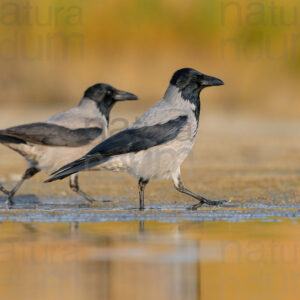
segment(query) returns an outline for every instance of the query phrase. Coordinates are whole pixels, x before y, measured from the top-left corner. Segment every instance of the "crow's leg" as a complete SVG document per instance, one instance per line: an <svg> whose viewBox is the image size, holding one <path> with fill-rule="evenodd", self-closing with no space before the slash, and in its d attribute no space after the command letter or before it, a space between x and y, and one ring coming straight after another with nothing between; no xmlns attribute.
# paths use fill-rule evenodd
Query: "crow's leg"
<svg viewBox="0 0 300 300"><path fill-rule="evenodd" d="M78 174L74 174L70 176L69 185L72 190L73 191L91 203L94 203L96 200L91 197L80 189L78 179Z"/></svg>
<svg viewBox="0 0 300 300"><path fill-rule="evenodd" d="M144 192L145 188L149 181L150 180L146 180L142 178L140 178L138 183L139 193L139 210L144 210Z"/></svg>
<svg viewBox="0 0 300 300"><path fill-rule="evenodd" d="M185 187L181 177L180 170L177 170L173 175L173 180L175 188L180 192L188 195L198 200L199 202L191 207L192 210L196 210L204 204L206 204L212 206L217 206L227 202L224 200L219 201L209 200L199 195L192 192Z"/></svg>
<svg viewBox="0 0 300 300"><path fill-rule="evenodd" d="M0 192L1 190L4 194L8 195L9 193L10 192L3 187L5 186L0 185Z"/></svg>
<svg viewBox="0 0 300 300"><path fill-rule="evenodd" d="M18 182L17 183L12 190L8 192L8 198L6 202L8 208L12 208L12 207L14 204L13 198L24 182L26 180L31 178L40 171L40 170L34 167L29 167L24 173L21 180Z"/></svg>

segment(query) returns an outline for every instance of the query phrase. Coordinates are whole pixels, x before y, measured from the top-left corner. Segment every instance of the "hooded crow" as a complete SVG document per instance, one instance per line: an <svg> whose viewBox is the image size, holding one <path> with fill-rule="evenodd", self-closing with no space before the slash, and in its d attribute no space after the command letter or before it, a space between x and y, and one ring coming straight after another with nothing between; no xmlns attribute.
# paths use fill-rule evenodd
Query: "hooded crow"
<svg viewBox="0 0 300 300"><path fill-rule="evenodd" d="M134 176L138 178L139 196L140 210L144 209L144 190L149 180L159 178L172 178L176 189L196 199L200 202L191 207L195 210L203 204L212 205L218 205L223 203L223 201L215 201L209 200L188 190L183 183L180 170L181 165L193 147L198 128L200 108L200 101L199 96L201 91L205 88L211 86L217 86L225 84L219 79L205 75L191 68L185 68L176 71L171 80L168 88L162 100L160 101L151 108L131 126L105 140L81 158L61 168L51 175L55 175L46 182L51 182L58 179L62 179L79 171L99 165L100 169L106 169L116 171L126 171Z"/></svg>
<svg viewBox="0 0 300 300"><path fill-rule="evenodd" d="M101 142L107 138L110 111L116 102L126 100L134 100L139 99L134 94L119 90L107 84L100 83L92 86L87 89L77 107L55 115L45 122L33 123L9 128L4 130L0 130L0 143L8 147L22 155L27 161L29 166L20 180L11 191L6 190L3 186L0 185L0 190L8 196L7 205L12 208L13 203L13 198L25 180L30 178L40 171L51 172L72 161L81 157ZM69 185L72 190L91 202L96 201L79 188L78 175L75 174L70 177Z"/></svg>

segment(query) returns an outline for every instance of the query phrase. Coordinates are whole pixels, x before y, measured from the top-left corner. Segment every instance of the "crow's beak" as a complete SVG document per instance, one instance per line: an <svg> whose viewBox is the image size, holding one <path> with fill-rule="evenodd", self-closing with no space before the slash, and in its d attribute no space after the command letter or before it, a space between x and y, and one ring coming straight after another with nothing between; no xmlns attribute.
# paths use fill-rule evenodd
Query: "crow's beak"
<svg viewBox="0 0 300 300"><path fill-rule="evenodd" d="M205 75L204 75L201 80L201 85L204 86L215 86L224 85L224 82L221 80L217 78L211 76Z"/></svg>
<svg viewBox="0 0 300 300"><path fill-rule="evenodd" d="M135 95L131 93L124 91L120 90L116 90L114 93L114 94L113 98L117 101L132 100L138 100L138 97Z"/></svg>

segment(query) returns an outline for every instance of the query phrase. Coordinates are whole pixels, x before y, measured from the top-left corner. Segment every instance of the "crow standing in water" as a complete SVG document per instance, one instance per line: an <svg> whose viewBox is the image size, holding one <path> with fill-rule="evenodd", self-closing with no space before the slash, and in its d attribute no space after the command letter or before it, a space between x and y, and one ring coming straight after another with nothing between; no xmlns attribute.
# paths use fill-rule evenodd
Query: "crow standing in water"
<svg viewBox="0 0 300 300"><path fill-rule="evenodd" d="M178 70L173 76L168 88L162 100L160 101L151 108L131 126L124 130L112 136L97 146L81 158L61 168L52 174L55 175L46 182L49 182L63 178L83 170L89 168L99 165L100 169L106 169L116 171L126 171L134 176L138 178L140 209L144 209L144 190L149 180L159 178L172 178L176 189L180 192L182 192L200 201L191 208L196 209L203 204L212 205L219 205L224 201L215 201L209 200L188 190L184 185L181 176L180 167L183 162L193 147L198 128L200 108L200 103L199 94L205 87L224 85L220 79L205 75L193 69L187 68Z"/></svg>
<svg viewBox="0 0 300 300"><path fill-rule="evenodd" d="M52 172L63 165L81 157L107 137L108 133L109 115L112 108L116 102L126 100L135 100L138 98L133 94L119 90L107 84L97 84L88 88L85 92L78 106L69 110L55 115L48 120L44 122L28 124L9 128L4 130L0 130L0 143L14 150L20 154L27 160L29 167L25 172L21 179L10 192L0 185L0 190L8 196L7 205L13 207L13 197L26 179L30 178L40 171L48 172ZM70 177L69 185L72 190L91 202L96 201L79 188L78 179L78 175L75 174Z"/></svg>

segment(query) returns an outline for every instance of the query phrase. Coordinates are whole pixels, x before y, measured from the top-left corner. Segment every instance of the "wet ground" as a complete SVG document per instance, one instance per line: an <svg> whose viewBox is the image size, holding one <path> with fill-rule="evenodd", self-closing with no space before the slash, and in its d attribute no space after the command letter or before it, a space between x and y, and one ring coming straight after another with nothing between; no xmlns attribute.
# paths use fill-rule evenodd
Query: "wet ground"
<svg viewBox="0 0 300 300"><path fill-rule="evenodd" d="M145 211L139 211L129 199L123 199L115 201L107 200L100 201L94 205L84 203L80 197L64 196L43 196L25 195L16 197L16 204L13 210L7 210L4 203L5 197L0 198L2 211L0 217L0 221L8 220L26 222L97 222L120 221L153 221L157 220L165 222L179 223L185 221L209 221L218 220L234 222L240 222L249 219L253 219L275 221L279 218L300 218L300 204L286 204L278 205L256 202L241 204L230 202L218 207L214 207L204 206L196 211L190 211L188 204L161 205L155 204L155 201L150 201Z"/></svg>
<svg viewBox="0 0 300 300"><path fill-rule="evenodd" d="M48 175L40 174L25 183L16 199L15 209L7 210L4 204L5 197L0 194L0 299L154 299L273 299L287 300L299 299L300 235L299 219L300 215L300 124L296 122L272 120L255 120L233 116L203 115L199 135L192 153L186 161L182 170L184 181L188 188L211 199L228 199L228 203L221 207L212 208L204 206L197 211L186 210L196 201L175 191L171 181L166 180L150 182L145 195L146 210L141 213L138 209L137 181L128 175L105 172L82 173L80 177L81 188L99 201L94 205L89 205L68 189L68 181L63 181L52 184L42 184ZM8 149L0 147L1 167L0 181L7 187L12 186L21 175L26 165L22 158ZM1 127L17 124L7 122L4 117L0 122ZM19 118L27 121L26 113Z"/></svg>

